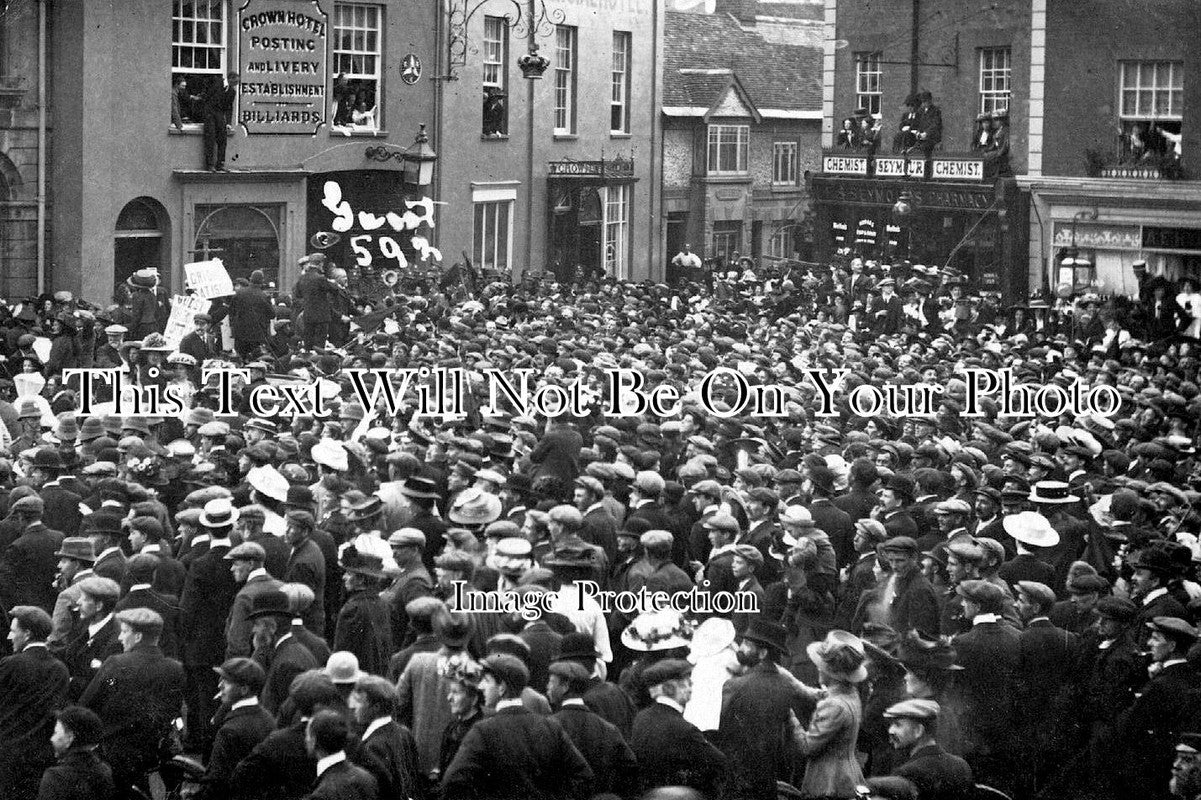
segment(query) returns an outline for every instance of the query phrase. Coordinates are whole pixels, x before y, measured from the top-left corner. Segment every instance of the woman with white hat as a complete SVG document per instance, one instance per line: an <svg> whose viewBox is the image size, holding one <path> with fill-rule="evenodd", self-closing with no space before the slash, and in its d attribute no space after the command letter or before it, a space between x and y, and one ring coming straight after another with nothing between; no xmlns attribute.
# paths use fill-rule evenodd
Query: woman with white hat
<svg viewBox="0 0 1201 800"><path fill-rule="evenodd" d="M830 631L824 641L811 643L807 648L807 654L817 668L821 683L828 694L818 702L807 729L803 729L793 716L793 738L799 750L808 760L800 790L803 797L851 798L856 796L856 787L864 782L864 777L855 753L862 716L862 707L857 686L867 678L865 647L859 638L843 630Z"/></svg>

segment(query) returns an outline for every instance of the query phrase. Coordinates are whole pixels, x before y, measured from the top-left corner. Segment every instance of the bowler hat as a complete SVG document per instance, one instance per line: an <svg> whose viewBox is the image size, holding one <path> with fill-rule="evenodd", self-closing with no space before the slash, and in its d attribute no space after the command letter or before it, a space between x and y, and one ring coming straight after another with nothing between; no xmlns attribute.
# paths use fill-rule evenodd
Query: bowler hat
<svg viewBox="0 0 1201 800"><path fill-rule="evenodd" d="M288 597L283 591L273 590L258 594L253 598L250 612L246 616L246 620L253 620L265 617L291 617L291 611L289 607Z"/></svg>
<svg viewBox="0 0 1201 800"><path fill-rule="evenodd" d="M940 641L924 639L917 631L912 631L901 641L898 652L898 658L907 669L920 674L935 671L957 670L962 668L956 664L957 653L951 646Z"/></svg>
<svg viewBox="0 0 1201 800"><path fill-rule="evenodd" d="M505 683L509 688L510 694L520 694L528 685L530 676L528 668L518 657L505 653L498 653L486 657L482 662L481 666L485 674L491 674L494 678Z"/></svg>
<svg viewBox="0 0 1201 800"><path fill-rule="evenodd" d="M750 641L768 648L783 656L789 655L789 648L787 642L787 629L780 623L757 617L752 619L742 636L743 640Z"/></svg>

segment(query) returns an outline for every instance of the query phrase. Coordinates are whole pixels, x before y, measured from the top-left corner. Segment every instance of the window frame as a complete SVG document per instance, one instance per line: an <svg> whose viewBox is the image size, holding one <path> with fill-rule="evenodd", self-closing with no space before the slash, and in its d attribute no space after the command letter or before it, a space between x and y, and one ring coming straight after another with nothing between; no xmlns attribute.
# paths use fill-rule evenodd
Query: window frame
<svg viewBox="0 0 1201 800"><path fill-rule="evenodd" d="M601 198L602 216L602 260L607 275L619 280L629 279L629 260L630 228L632 197L632 184L622 183L603 187L603 194ZM612 246L613 259L608 258Z"/></svg>
<svg viewBox="0 0 1201 800"><path fill-rule="evenodd" d="M1156 60L1119 60L1118 91L1118 102L1119 120L1183 122L1184 94L1184 60ZM1157 114L1156 105L1157 94L1167 92L1169 112L1165 114ZM1143 68L1149 65L1153 71L1153 83L1149 86L1143 86L1141 81ZM1169 82L1165 87L1158 83L1159 66L1168 66ZM1140 113L1144 93L1150 96L1151 113ZM1133 113L1128 112L1126 101L1128 92L1134 92L1135 108ZM1138 80L1132 87L1127 85L1127 72L1132 68ZM1177 97L1179 101L1179 107L1175 108Z"/></svg>
<svg viewBox="0 0 1201 800"><path fill-rule="evenodd" d="M873 117L880 118L882 111L883 56L882 51L863 51L854 53L856 109L866 108Z"/></svg>
<svg viewBox="0 0 1201 800"><path fill-rule="evenodd" d="M377 3L347 2L335 2L333 6L330 30L333 40L330 51L330 74L331 88L338 75L345 75L349 81L375 81L374 125L355 124L336 125L332 122L335 114L331 113L331 127L340 131L375 133L384 130L382 116L383 110L382 101L384 94L384 54L385 6ZM365 42L369 33L375 33L375 49L343 49L340 32L350 29L352 45L356 32L362 32ZM340 69L339 56L350 58L352 64L355 58L374 58L375 70L373 75L363 72ZM374 14L374 28L366 21L361 28L354 19L349 26L341 18L341 12L349 12L353 15L354 10L361 10Z"/></svg>
<svg viewBox="0 0 1201 800"><path fill-rule="evenodd" d="M615 31L613 33L613 46L611 72L610 111L610 134L627 135L631 133L632 54L632 31ZM613 128L614 113L620 113L620 127ZM620 65L618 59L619 51L622 55ZM622 45L622 50L618 49L619 41ZM619 91L621 96L617 97Z"/></svg>
<svg viewBox="0 0 1201 800"><path fill-rule="evenodd" d="M981 48L977 50L979 109L979 113L988 114L998 111L1008 111L1012 97L1012 48L1008 46L1003 47ZM1002 83L1005 88L997 89ZM998 57L1002 63L997 63Z"/></svg>
<svg viewBox="0 0 1201 800"><path fill-rule="evenodd" d="M798 166L799 146L797 141L773 141L772 158L772 186L796 186L798 179ZM788 176L780 178L781 151L786 152L791 151L788 160Z"/></svg>
<svg viewBox="0 0 1201 800"><path fill-rule="evenodd" d="M554 85L554 117L553 134L559 136L569 136L577 134L577 106L578 42L578 27L569 25L556 25L555 32ZM564 52L569 63L564 67ZM568 47L562 46L565 40Z"/></svg>
<svg viewBox="0 0 1201 800"><path fill-rule="evenodd" d="M767 248L769 257L781 259L789 259L794 249L794 239L793 234L794 224L786 222L777 228L773 229L767 239Z"/></svg>
<svg viewBox="0 0 1201 800"><path fill-rule="evenodd" d="M511 271L513 262L513 235L515 204L515 193L511 197L507 192L497 196L486 195L473 199L473 221L472 252L480 269L490 269L503 272ZM498 221L502 206L506 214L504 229L504 265L498 266L497 259L499 252L501 226ZM485 257L485 247L488 242L491 237L491 264Z"/></svg>
<svg viewBox="0 0 1201 800"><path fill-rule="evenodd" d="M502 129L496 135L507 138L509 131L508 123L509 119L508 91L509 79L508 67L509 53L509 29L505 17L486 15L483 22L481 37L481 86L485 96L485 106L487 98L487 89L495 87L505 93L504 104L504 115ZM488 136L486 120L481 116L481 136ZM490 27L495 34L499 37L490 37ZM490 58L491 50L495 50L495 58ZM494 72L494 77L489 77L490 67Z"/></svg>
<svg viewBox="0 0 1201 800"><path fill-rule="evenodd" d="M707 131L706 174L713 176L735 176L746 175L749 170L749 123L709 123ZM722 157L722 148L731 144L723 139L723 133L734 130L735 163L733 169L725 169Z"/></svg>
<svg viewBox="0 0 1201 800"><path fill-rule="evenodd" d="M229 0L173 0L172 5L171 62L170 91L174 94L176 78L181 75L216 75L223 83L229 70L230 58L230 24L231 10ZM221 16L220 22L222 30L217 46L202 44L198 45L194 42L184 44L177 37L177 30L182 33L185 22L197 23L201 19L197 17L182 17L182 5L186 2L192 2L194 15L196 2L205 2L209 9L216 7L220 10ZM220 67L216 69L210 68L182 67L176 65L177 55L185 48L196 48L197 46L208 52L214 50L219 51ZM203 127L203 121L192 120L183 124L183 131L200 131ZM241 95L235 101L234 120L238 117L237 105ZM210 22L209 29L213 18L209 17L205 20ZM193 37L196 30L193 26Z"/></svg>

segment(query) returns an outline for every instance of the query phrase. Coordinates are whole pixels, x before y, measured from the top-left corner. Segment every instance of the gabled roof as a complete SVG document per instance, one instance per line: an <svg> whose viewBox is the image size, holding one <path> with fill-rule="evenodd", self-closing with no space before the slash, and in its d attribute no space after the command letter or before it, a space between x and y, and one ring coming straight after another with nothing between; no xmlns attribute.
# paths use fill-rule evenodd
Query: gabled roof
<svg viewBox="0 0 1201 800"><path fill-rule="evenodd" d="M741 83L737 75L727 69L707 69L685 68L679 71L681 80L691 84L689 94L696 102L691 105L695 108L707 108L702 117L706 122L719 111L721 105L736 105L748 113L735 115L749 117L757 123L761 121L762 117L753 100ZM732 94L733 103L727 103L727 98Z"/></svg>
<svg viewBox="0 0 1201 800"><path fill-rule="evenodd" d="M729 15L667 12L665 28L665 83L663 104L665 108L711 109L720 102L734 77L749 106L771 116L767 109L796 112L805 119L811 114L820 119L822 70L820 48L769 43L752 28L744 28Z"/></svg>

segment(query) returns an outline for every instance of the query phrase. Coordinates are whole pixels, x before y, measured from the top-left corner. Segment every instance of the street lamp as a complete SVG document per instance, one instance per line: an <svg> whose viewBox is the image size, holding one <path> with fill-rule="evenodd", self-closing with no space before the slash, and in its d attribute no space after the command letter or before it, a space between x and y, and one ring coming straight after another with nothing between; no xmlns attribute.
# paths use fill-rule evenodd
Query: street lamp
<svg viewBox="0 0 1201 800"><path fill-rule="evenodd" d="M1059 263L1060 271L1058 284L1069 283L1073 292L1089 286L1093 278L1093 265L1090 260L1081 256L1076 244L1076 222L1082 219L1094 221L1099 217L1099 211L1096 207L1092 209L1078 212L1073 216L1071 226L1071 245L1062 251L1062 257ZM1070 274L1070 281L1062 280Z"/></svg>
<svg viewBox="0 0 1201 800"><path fill-rule="evenodd" d="M893 205L892 210L894 215L900 217L907 217L913 213L913 199L911 194L907 189L902 191L898 199Z"/></svg>
<svg viewBox="0 0 1201 800"><path fill-rule="evenodd" d="M429 144L429 139L425 131L426 125L420 124L418 133L413 144L402 153L402 179L407 184L420 187L431 185L434 165L438 157L436 153Z"/></svg>

